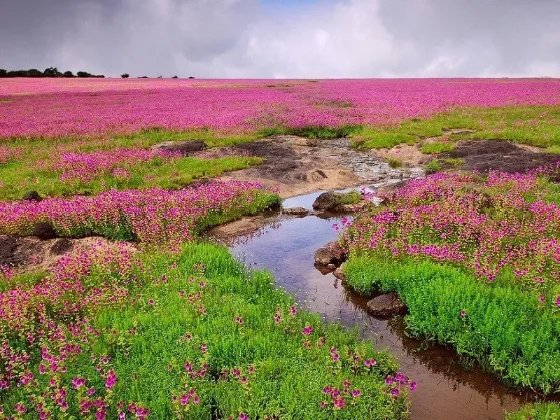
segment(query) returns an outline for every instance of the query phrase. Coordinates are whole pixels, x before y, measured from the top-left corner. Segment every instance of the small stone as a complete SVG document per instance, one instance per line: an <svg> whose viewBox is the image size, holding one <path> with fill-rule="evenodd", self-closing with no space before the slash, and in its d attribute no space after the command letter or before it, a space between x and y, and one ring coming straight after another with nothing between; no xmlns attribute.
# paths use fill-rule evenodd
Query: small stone
<svg viewBox="0 0 560 420"><path fill-rule="evenodd" d="M40 195L37 191L28 191L22 198L22 200L27 201L36 201L38 202L42 200L42 198Z"/></svg>
<svg viewBox="0 0 560 420"><path fill-rule="evenodd" d="M402 302L396 293L388 293L376 297L367 302L367 307L370 314L374 316L383 318L390 317L397 314L404 314L407 309L406 305Z"/></svg>

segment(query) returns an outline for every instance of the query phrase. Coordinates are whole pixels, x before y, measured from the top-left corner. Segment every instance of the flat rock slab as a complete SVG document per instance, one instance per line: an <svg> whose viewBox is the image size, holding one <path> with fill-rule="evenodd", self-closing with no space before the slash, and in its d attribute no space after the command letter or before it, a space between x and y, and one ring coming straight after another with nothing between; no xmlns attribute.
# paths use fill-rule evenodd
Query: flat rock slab
<svg viewBox="0 0 560 420"><path fill-rule="evenodd" d="M152 146L152 150L156 151L167 152L176 152L180 153L184 156L188 156L201 151L205 150L207 147L204 141L200 140L190 140L186 141L168 141L161 143Z"/></svg>
<svg viewBox="0 0 560 420"><path fill-rule="evenodd" d="M406 305L402 302L396 293L388 293L376 297L367 302L367 307L370 314L377 317L385 318L390 317L394 315L406 313L407 309Z"/></svg>
<svg viewBox="0 0 560 420"><path fill-rule="evenodd" d="M286 215L301 216L305 216L309 215L310 211L309 210L302 207L294 207L292 208L286 208L282 209L282 213Z"/></svg>

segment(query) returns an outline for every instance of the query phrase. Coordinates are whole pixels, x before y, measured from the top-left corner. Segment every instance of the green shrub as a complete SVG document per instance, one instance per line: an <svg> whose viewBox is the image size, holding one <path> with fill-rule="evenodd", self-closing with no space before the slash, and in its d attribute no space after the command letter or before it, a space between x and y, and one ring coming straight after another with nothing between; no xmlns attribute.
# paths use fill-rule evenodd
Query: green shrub
<svg viewBox="0 0 560 420"><path fill-rule="evenodd" d="M500 375L506 382L520 386L538 388L547 393L560 389L560 340L560 317L552 310L539 307L538 299L516 288L486 284L458 268L427 261L420 262L411 260L395 261L371 257L353 257L345 264L344 270L349 286L360 294L367 296L377 290L397 292L409 308L409 314L406 318L407 327L414 336L425 337L436 342L453 345L459 354L477 359L483 367Z"/></svg>

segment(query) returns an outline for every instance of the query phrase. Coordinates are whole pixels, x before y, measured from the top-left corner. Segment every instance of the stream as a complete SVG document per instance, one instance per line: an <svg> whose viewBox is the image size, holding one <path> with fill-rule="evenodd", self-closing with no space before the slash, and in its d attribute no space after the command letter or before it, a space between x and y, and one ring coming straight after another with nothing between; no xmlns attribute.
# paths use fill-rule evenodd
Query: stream
<svg viewBox="0 0 560 420"><path fill-rule="evenodd" d="M361 336L367 340L371 340L377 349L387 349L398 360L401 372L418 382L418 387L411 395L411 420L504 419L504 410L511 411L537 398L536 394L507 388L494 377L475 366L466 366L451 348L408 337L405 330L403 317L397 317L387 320L377 319L369 315L365 309L367 300L349 291L330 273L324 275L314 267L314 251L338 237L332 225L341 222L339 217L325 218L314 215L299 218L270 213L263 228L254 233L236 237L228 243L231 252L249 268L268 270L275 276L276 284L295 297L302 308L318 313L325 321L336 322L348 327L358 326ZM321 192L285 199L283 208L300 207L310 209L314 200Z"/></svg>

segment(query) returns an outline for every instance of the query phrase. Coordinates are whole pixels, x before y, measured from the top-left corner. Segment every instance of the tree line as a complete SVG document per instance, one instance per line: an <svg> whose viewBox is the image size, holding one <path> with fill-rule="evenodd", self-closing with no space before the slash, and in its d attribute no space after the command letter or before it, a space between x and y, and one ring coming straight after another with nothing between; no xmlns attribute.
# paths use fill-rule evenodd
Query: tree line
<svg viewBox="0 0 560 420"><path fill-rule="evenodd" d="M55 67L49 67L42 72L36 69L22 70L11 70L0 69L0 78L28 77L39 78L71 78L75 77L84 78L104 78L104 75L96 75L83 71L78 71L75 75L70 71L61 72Z"/></svg>

